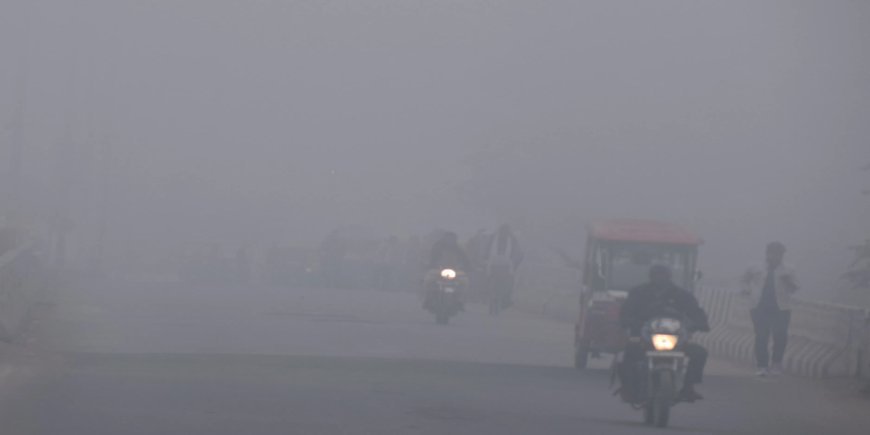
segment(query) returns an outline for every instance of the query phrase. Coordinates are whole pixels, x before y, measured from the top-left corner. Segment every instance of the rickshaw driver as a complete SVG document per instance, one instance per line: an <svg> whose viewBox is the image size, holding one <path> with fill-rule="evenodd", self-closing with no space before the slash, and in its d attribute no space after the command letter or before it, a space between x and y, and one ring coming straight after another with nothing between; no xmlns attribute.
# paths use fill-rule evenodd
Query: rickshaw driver
<svg viewBox="0 0 870 435"><path fill-rule="evenodd" d="M629 295L620 312L620 324L629 330L630 337L639 337L644 324L661 313L656 311L665 305L688 320L690 331L709 332L707 315L693 295L689 292L673 283L671 271L667 266L655 265L650 269L650 282L637 287L630 291ZM681 399L690 402L704 398L694 390L694 385L701 382L708 353L703 347L695 343L689 343L683 350L689 358L683 389L680 393ZM619 367L619 374L622 385L622 393L631 397L635 392L634 368L637 362L644 357L644 350L640 343L629 341L626 347L622 363Z"/></svg>

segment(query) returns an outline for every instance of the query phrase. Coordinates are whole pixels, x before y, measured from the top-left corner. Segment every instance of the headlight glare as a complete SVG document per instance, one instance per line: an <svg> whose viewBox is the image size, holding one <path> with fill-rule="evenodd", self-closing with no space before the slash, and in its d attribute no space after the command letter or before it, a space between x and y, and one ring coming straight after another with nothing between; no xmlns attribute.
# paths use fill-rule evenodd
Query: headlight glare
<svg viewBox="0 0 870 435"><path fill-rule="evenodd" d="M678 336L670 334L653 334L652 337L652 343L654 347L657 351L669 351L673 350L676 346L678 342Z"/></svg>
<svg viewBox="0 0 870 435"><path fill-rule="evenodd" d="M443 269L440 274L442 278L449 280L452 280L456 278L457 274L455 270L451 269Z"/></svg>

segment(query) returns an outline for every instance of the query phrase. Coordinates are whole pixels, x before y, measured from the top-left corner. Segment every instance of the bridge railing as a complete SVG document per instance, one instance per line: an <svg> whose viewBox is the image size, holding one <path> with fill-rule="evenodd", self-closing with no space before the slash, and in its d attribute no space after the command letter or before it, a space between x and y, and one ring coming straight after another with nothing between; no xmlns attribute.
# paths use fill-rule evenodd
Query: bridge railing
<svg viewBox="0 0 870 435"><path fill-rule="evenodd" d="M784 363L787 370L797 374L817 377L836 376L866 376L868 371L866 366L870 335L867 309L796 298L792 310L788 349ZM715 354L749 363L754 362L754 337L750 313L751 307L748 299L735 292L722 290L709 290L698 293L699 300L708 312L718 313L712 334L698 339L711 347Z"/></svg>
<svg viewBox="0 0 870 435"><path fill-rule="evenodd" d="M870 313L866 308L847 306L796 298L789 333L789 342L784 366L790 373L813 377L852 376L870 378ZM698 334L697 340L709 348L714 355L751 364L754 362L754 336L748 299L733 291L704 289L697 293L698 299L709 315L712 329L710 334ZM518 273L516 300L518 308L567 322L575 320L578 311L580 284L579 270L542 265L525 264Z"/></svg>

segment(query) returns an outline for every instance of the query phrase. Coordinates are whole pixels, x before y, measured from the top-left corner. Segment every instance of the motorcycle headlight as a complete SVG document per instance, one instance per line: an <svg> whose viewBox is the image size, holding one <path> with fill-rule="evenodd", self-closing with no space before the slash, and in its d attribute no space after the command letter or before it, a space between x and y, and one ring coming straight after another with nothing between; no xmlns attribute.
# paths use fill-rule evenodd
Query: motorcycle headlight
<svg viewBox="0 0 870 435"><path fill-rule="evenodd" d="M452 280L456 278L457 274L455 270L451 269L443 269L440 274L441 277L448 280Z"/></svg>
<svg viewBox="0 0 870 435"><path fill-rule="evenodd" d="M652 337L652 343L654 347L657 351L669 351L673 350L676 346L679 340L677 335L667 334L653 334Z"/></svg>

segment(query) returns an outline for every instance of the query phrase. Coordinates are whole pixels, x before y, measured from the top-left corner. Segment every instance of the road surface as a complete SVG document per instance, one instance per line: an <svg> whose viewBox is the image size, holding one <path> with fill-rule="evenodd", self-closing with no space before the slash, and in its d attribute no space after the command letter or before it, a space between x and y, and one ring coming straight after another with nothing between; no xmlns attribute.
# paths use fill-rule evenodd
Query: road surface
<svg viewBox="0 0 870 435"><path fill-rule="evenodd" d="M171 283L114 282L74 289L60 295L54 308L40 317L33 351L0 369L0 385L8 377L2 400L2 434L122 435L329 434L643 434L661 432L639 424L640 415L611 396L606 361L582 373L570 368L572 327L512 310L494 319L474 305L448 326L436 326L414 295L382 292L195 287ZM793 378L755 379L744 369L713 361L701 391L708 397L701 403L676 407L669 430L678 433L764 434L868 433L870 403L848 390Z"/></svg>

